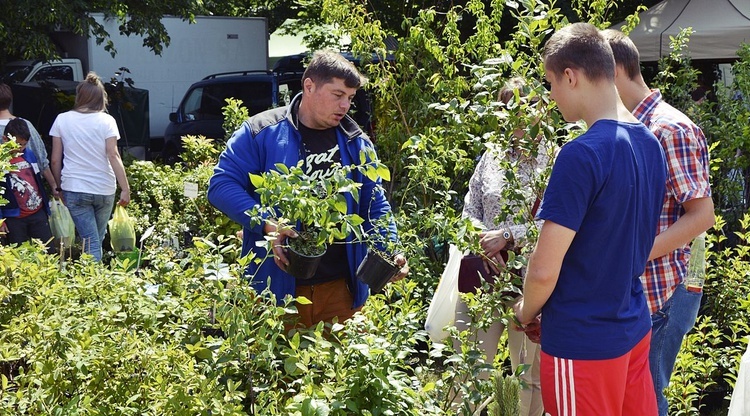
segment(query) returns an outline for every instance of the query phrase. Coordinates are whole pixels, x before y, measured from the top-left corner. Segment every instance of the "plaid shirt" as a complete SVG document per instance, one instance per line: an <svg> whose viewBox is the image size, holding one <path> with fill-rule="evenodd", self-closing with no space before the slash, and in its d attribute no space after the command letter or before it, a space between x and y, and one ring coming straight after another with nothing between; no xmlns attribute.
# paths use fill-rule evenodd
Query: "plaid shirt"
<svg viewBox="0 0 750 416"><path fill-rule="evenodd" d="M658 225L658 234L675 223L684 212L682 204L690 200L712 196L709 181L709 157L706 140L701 129L682 113L664 101L659 90L654 90L634 109L633 114L653 132L664 148L668 166L668 173L665 198ZM690 249L688 244L666 255L648 262L644 274L641 278L651 313L657 312L672 295L676 286L682 282L687 272Z"/></svg>

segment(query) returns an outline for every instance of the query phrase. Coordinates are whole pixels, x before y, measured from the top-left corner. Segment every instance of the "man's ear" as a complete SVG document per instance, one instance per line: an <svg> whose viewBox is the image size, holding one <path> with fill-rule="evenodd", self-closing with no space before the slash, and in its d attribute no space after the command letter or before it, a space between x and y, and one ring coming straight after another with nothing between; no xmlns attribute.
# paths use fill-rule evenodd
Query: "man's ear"
<svg viewBox="0 0 750 416"><path fill-rule="evenodd" d="M305 78L303 82L303 91L306 93L312 93L315 87L315 85L312 79L310 78Z"/></svg>
<svg viewBox="0 0 750 416"><path fill-rule="evenodd" d="M615 79L617 79L622 73L623 69L621 65L615 65L615 69L614 74Z"/></svg>

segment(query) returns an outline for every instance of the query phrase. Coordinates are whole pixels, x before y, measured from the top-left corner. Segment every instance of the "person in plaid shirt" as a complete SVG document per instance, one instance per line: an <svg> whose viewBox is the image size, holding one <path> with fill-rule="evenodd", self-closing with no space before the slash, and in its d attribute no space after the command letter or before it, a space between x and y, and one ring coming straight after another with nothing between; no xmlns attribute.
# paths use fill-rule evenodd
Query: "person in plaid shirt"
<svg viewBox="0 0 750 416"><path fill-rule="evenodd" d="M640 72L639 53L633 42L621 32L609 29L602 32L613 50L617 68L615 82L622 100L628 109L654 133L661 143L666 155L668 168L667 190L659 221L657 235L642 280L644 290L652 317L652 336L649 360L656 393L660 416L667 416L668 404L663 392L669 381L683 338L695 323L700 305L702 293L687 290L683 283L687 273L691 240L713 226L715 219L709 179L709 158L706 140L700 128L685 115L664 101L659 91L649 89Z"/></svg>

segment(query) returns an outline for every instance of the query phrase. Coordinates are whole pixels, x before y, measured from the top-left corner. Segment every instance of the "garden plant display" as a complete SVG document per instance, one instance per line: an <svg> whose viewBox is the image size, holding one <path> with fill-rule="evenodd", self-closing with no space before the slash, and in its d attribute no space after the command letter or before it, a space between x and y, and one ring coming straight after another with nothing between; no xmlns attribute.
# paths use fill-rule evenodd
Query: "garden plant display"
<svg viewBox="0 0 750 416"><path fill-rule="evenodd" d="M501 347L495 363L484 362L475 343L453 328L444 343L431 342L423 328L428 305L452 243L469 250L476 230L460 218L461 196L486 142L508 145L501 133L522 126L559 144L574 139L584 126L563 123L542 82L539 52L547 33L567 20L558 9L540 1L495 2L491 6L472 0L441 15L427 8L403 22L410 29L392 53L393 60L362 66L370 79L376 122L377 167L366 156L359 167L385 178L385 165L391 175L384 184L399 231L399 248L409 260L410 275L369 298L362 312L343 324L285 331L283 316L295 306L291 297L278 304L270 293L255 293L243 274L248 263L264 259L240 256L239 226L215 210L204 196L220 148L214 140L198 137L186 138L182 163L166 166L147 161L125 161L133 196L128 208L138 236L153 226L153 234L141 243L142 265L135 271L109 252L102 263L49 255L37 241L16 247L0 246L0 414L18 415L81 414L238 415L261 414L310 415L470 415L479 403L491 415L513 415L519 368L510 368L507 350ZM716 88L717 101L697 104L680 96L695 82L696 73L687 69L688 58L678 52L663 59L654 86L702 126L711 144L712 182L719 221L708 234L705 300L698 323L684 343L667 393L671 414L714 416L725 413L750 328L750 220L734 172L748 172L750 161L736 149L747 149L750 111L736 95L750 96L750 49L745 45L734 68L734 85ZM322 17L351 34L353 51L383 53L385 35L374 16L357 1L325 2ZM343 172L326 190L322 209L308 215L324 227L317 241L328 244L350 233L366 242L361 218L345 218L339 208L344 192L358 192ZM522 111L505 111L494 99L499 88L509 75L523 76L548 108L536 125ZM504 305L501 292L480 292L465 297L474 325L482 327L508 315L494 313ZM313 203L312 193L294 193L281 167L265 177L269 206L296 202L271 199L298 194L297 200ZM579 18L606 28L608 11L618 2L593 1L575 10ZM236 101L225 108L235 127L245 119ZM192 200L184 196L184 181L199 184L198 197ZM477 23L471 36L459 37L459 25L470 20ZM227 264L228 279L215 279L217 264ZM510 39L499 43L496 34L513 24ZM6 167L8 156L0 146L0 168ZM524 264L526 253L521 251L512 261ZM451 339L461 339L461 349L453 350ZM289 226L303 219L289 217Z"/></svg>

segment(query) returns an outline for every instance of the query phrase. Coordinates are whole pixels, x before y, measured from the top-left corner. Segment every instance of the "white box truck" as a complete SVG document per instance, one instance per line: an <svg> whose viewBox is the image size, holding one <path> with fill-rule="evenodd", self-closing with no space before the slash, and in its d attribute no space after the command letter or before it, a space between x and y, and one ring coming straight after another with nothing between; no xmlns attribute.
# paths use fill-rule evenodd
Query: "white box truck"
<svg viewBox="0 0 750 416"><path fill-rule="evenodd" d="M106 83L123 67L129 70L124 76L132 79L136 88L148 90L149 125L150 139L162 138L169 121L169 114L175 111L187 89L193 83L210 74L233 71L266 70L268 63L268 32L266 18L244 18L196 16L193 24L176 17L165 16L162 21L171 40L170 45L164 48L161 56L156 55L148 48L143 45L143 37L120 35L117 21L105 20L103 14L91 14L110 35L117 53L114 57L92 38L88 38L68 32L60 31L55 33L55 40L61 45L63 60L49 62L19 61L7 63L2 72L6 82L26 82L47 79L64 79L80 82L88 71L95 71Z"/></svg>

